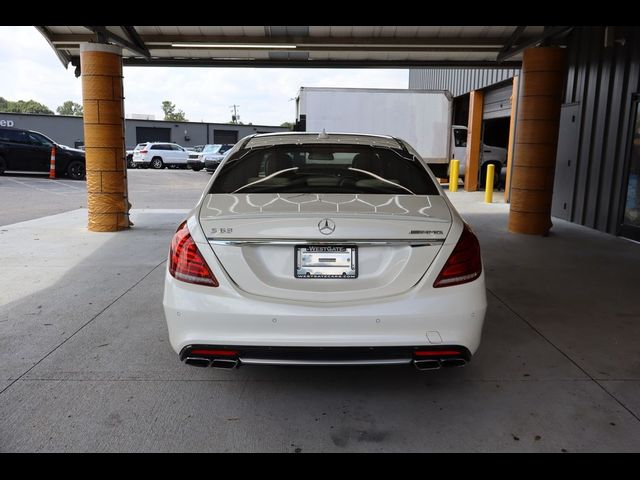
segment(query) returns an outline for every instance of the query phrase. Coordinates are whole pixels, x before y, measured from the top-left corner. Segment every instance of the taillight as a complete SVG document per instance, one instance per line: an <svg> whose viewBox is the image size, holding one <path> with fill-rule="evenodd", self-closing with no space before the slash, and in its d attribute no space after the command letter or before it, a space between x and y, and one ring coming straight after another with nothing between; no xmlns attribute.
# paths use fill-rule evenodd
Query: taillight
<svg viewBox="0 0 640 480"><path fill-rule="evenodd" d="M207 286L218 287L218 282L205 261L192 238L185 222L183 222L175 234L171 242L169 272L174 277L179 280L184 282Z"/></svg>
<svg viewBox="0 0 640 480"><path fill-rule="evenodd" d="M230 350L212 349L202 348L200 349L195 349L190 351L188 355L201 355L206 356L225 357L233 357L237 356L239 352L235 350Z"/></svg>
<svg viewBox="0 0 640 480"><path fill-rule="evenodd" d="M143 154L148 153L148 150L140 150L139 153Z"/></svg>
<svg viewBox="0 0 640 480"><path fill-rule="evenodd" d="M462 234L455 247L434 283L434 288L446 287L470 282L476 279L481 275L482 267L479 242L477 238L473 233L468 225L465 224Z"/></svg>
<svg viewBox="0 0 640 480"><path fill-rule="evenodd" d="M455 350L419 350L414 352L414 356L421 357L435 357L456 356L460 356L462 352Z"/></svg>

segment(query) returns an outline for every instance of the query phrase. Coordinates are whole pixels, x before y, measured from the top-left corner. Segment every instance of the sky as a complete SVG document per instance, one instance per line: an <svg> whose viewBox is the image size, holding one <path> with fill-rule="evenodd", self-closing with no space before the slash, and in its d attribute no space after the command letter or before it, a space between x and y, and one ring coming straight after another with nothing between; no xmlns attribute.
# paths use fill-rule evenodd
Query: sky
<svg viewBox="0 0 640 480"><path fill-rule="evenodd" d="M295 121L295 97L300 87L408 88L409 71L404 69L310 69L140 67L124 67L125 117L135 114L152 114L157 119L163 119L162 101L168 100L176 104L176 109L184 111L188 120L225 123L231 120L231 106L237 104L241 122L262 125L276 125ZM34 100L44 104L53 111L67 100L82 104L81 80L74 77L74 67L65 70L44 37L33 26L0 26L0 96L8 100Z"/></svg>

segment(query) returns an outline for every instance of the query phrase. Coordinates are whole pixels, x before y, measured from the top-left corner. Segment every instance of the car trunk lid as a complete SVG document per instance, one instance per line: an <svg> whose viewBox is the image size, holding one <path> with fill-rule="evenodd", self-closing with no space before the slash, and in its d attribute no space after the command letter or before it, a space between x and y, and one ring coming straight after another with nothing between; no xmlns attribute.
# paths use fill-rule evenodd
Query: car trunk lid
<svg viewBox="0 0 640 480"><path fill-rule="evenodd" d="M296 301L330 302L363 300L399 294L408 290L420 280L438 253L451 225L451 215L446 201L440 196L340 194L209 194L204 200L198 217L211 249L232 281L241 289L252 294ZM296 246L317 246L337 245L357 248L357 278L296 278Z"/></svg>

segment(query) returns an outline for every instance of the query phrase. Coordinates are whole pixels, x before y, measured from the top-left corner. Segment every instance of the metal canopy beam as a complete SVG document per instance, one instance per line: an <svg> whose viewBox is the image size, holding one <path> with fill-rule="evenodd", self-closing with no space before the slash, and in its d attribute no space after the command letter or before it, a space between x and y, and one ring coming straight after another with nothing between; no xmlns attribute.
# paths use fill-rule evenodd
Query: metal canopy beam
<svg viewBox="0 0 640 480"><path fill-rule="evenodd" d="M543 33L534 38L525 40L516 47L513 47L504 52L498 54L496 61L501 64L507 59L512 57L520 53L527 48L533 47L553 37L568 32L574 28L571 26L556 26L552 27L546 28Z"/></svg>
<svg viewBox="0 0 640 480"><path fill-rule="evenodd" d="M54 35L50 31L46 26L35 26L36 29L42 34L49 44L53 49L56 55L60 60L65 68L66 70L68 67L68 65L71 60L71 56L66 54L65 52L57 48L56 47L52 39Z"/></svg>
<svg viewBox="0 0 640 480"><path fill-rule="evenodd" d="M427 46L465 48L493 47L500 48L504 46L504 38L498 37L448 38L394 37L321 37L299 36L257 37L235 36L189 35L151 35L137 34L145 46L150 48L151 44L160 45L168 45L176 43L226 44L230 45L245 44L265 44L269 45L292 44L314 46L375 46L380 45L399 48L407 46ZM57 43L87 42L95 39L92 34L52 34L51 41Z"/></svg>
<svg viewBox="0 0 640 480"><path fill-rule="evenodd" d="M313 46L309 45L303 46L298 45L296 46L290 46L282 47L272 50L280 52L284 52L288 51L293 52L385 52L392 53L393 49L383 45L363 45L356 48L348 46ZM183 56L184 50L207 51L215 52L220 51L269 51L269 48L257 48L251 45L230 47L222 45L210 46L205 48L182 45L169 47L164 45L152 47L152 49L171 50L177 52L175 56ZM472 48L457 48L438 46L406 46L396 50L403 52L460 52L485 53L498 52L500 47L482 46ZM67 44L57 44L62 46Z"/></svg>
<svg viewBox="0 0 640 480"><path fill-rule="evenodd" d="M126 66L177 66L200 67L240 67L295 68L414 68L422 67L457 68L496 67L495 61L431 61L409 60L302 60L288 59L284 60L274 59L225 59L207 58L203 59L197 58L152 58L148 60L133 58L124 58L122 63ZM505 68L518 68L522 65L520 61L503 62L501 66Z"/></svg>
<svg viewBox="0 0 640 480"><path fill-rule="evenodd" d="M500 51L498 57L507 53L516 43L520 38L524 32L527 26L517 26L512 34L507 41L504 46Z"/></svg>
<svg viewBox="0 0 640 480"><path fill-rule="evenodd" d="M150 54L146 48L142 48L112 32L107 29L103 26L86 26L84 27L94 32L98 35L102 35L105 39L114 42L120 46L128 49L144 57L149 58Z"/></svg>
<svg viewBox="0 0 640 480"><path fill-rule="evenodd" d="M150 54L144 42L138 33L133 26L122 26L121 28L126 32L128 36L134 44L140 48L140 50L146 53L145 57L150 57Z"/></svg>

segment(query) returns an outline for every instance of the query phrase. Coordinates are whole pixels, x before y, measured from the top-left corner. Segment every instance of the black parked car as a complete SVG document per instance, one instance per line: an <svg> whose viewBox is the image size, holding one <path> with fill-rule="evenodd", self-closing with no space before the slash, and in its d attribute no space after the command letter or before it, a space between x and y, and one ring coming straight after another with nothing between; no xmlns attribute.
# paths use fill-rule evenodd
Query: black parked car
<svg viewBox="0 0 640 480"><path fill-rule="evenodd" d="M51 146L56 146L56 177L67 176L73 179L80 180L85 178L85 151L68 147L57 143L39 132L14 128L0 127L0 174L9 171L50 172Z"/></svg>

